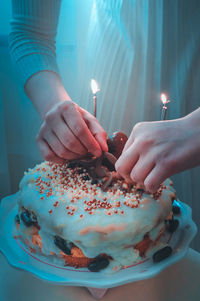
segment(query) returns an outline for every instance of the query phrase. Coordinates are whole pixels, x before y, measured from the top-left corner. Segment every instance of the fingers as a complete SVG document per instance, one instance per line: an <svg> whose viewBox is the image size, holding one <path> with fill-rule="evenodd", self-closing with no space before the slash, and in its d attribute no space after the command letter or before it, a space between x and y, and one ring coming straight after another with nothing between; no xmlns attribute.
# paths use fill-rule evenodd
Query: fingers
<svg viewBox="0 0 200 301"><path fill-rule="evenodd" d="M147 156L143 157L140 157L139 159L133 168L130 174L130 177L132 181L137 183L144 184L144 182L149 173L151 172L155 165L154 161L150 158Z"/></svg>
<svg viewBox="0 0 200 301"><path fill-rule="evenodd" d="M49 130L50 131L45 131L43 138L46 142L59 158L63 159L68 160L76 159L78 154L74 153L66 148L64 146L58 138L53 132Z"/></svg>
<svg viewBox="0 0 200 301"><path fill-rule="evenodd" d="M39 138L37 138L38 147L39 147L41 153L45 160L60 164L64 163L65 161L65 160L58 157L52 150L45 141Z"/></svg>
<svg viewBox="0 0 200 301"><path fill-rule="evenodd" d="M163 166L156 165L151 171L146 178L144 182L144 183L146 190L152 193L156 192L160 185L169 175L167 175L165 170L161 167Z"/></svg>
<svg viewBox="0 0 200 301"><path fill-rule="evenodd" d="M131 147L129 147L127 151L123 152L119 159L117 161L115 165L116 170L118 174L124 178L127 182L132 182L130 175L131 172L137 162L139 158L139 154L135 151L134 150L134 144L132 144Z"/></svg>
<svg viewBox="0 0 200 301"><path fill-rule="evenodd" d="M82 155L82 156L86 154L87 153L87 149L81 144L79 140L71 131L67 126L63 119L62 120L61 116L57 116L59 117L54 121L53 122L52 126L52 130L58 138L64 147L74 153L80 156Z"/></svg>
<svg viewBox="0 0 200 301"><path fill-rule="evenodd" d="M83 119L80 113L76 108L75 105L71 105L67 104L66 105L63 109L62 115L65 121L71 130L73 134L77 137L86 149L95 156L99 157L102 153L101 148L99 144L94 137L90 131L86 123Z"/></svg>
<svg viewBox="0 0 200 301"><path fill-rule="evenodd" d="M108 151L107 139L107 135L105 131L99 123L97 119L88 112L82 109L82 115L89 129L99 144L102 150L106 152Z"/></svg>

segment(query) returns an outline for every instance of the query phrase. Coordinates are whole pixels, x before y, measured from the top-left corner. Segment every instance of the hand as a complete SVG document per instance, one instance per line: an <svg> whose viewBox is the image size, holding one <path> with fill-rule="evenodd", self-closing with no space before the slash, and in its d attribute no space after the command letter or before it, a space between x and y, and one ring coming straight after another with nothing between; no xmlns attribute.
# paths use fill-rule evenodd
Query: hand
<svg viewBox="0 0 200 301"><path fill-rule="evenodd" d="M89 152L97 157L101 155L102 151L108 151L106 140L107 136L105 131L100 125L95 117L94 117L88 112L80 107L75 103L70 100L59 102L50 109L45 116L37 138L37 142L42 155L45 160L51 161L57 163L62 163L68 160L77 159L84 156Z"/></svg>
<svg viewBox="0 0 200 301"><path fill-rule="evenodd" d="M152 122L145 122L139 123L134 127L121 155L116 164L116 169L119 175L126 179L129 182L136 182L144 185L146 190L152 193L156 191L164 180L172 175L196 166L200 164L200 111L198 110L185 117L176 120Z"/></svg>

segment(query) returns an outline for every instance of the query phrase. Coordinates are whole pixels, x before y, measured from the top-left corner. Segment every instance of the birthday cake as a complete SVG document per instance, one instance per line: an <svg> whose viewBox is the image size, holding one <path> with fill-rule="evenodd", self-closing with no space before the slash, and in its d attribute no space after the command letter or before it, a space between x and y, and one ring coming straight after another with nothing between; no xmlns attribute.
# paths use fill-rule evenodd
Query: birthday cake
<svg viewBox="0 0 200 301"><path fill-rule="evenodd" d="M75 268L87 268L93 272L105 271L114 272L143 260L147 256L154 256L154 260L158 261L170 255L173 250L165 243L159 241L168 226L168 230L174 231L174 226L172 222L172 205L175 198L175 191L170 178L163 182L157 192L153 194L147 193L136 184L129 185L122 179L117 178L114 168L116 157L109 152L104 154L99 158L88 158L62 165L50 163L45 161L26 172L20 184L20 192L18 202L18 214L16 215L13 235L25 245L28 251L44 257L47 261L64 266L71 266ZM160 256L159 250L164 250Z"/></svg>

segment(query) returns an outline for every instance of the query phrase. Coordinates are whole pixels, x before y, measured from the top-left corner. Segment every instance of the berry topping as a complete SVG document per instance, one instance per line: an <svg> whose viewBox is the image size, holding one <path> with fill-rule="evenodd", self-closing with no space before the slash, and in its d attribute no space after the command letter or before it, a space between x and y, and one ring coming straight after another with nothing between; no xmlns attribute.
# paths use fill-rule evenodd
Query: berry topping
<svg viewBox="0 0 200 301"><path fill-rule="evenodd" d="M59 236L55 236L54 238L54 242L56 246L66 254L69 255L71 255L71 246L70 248L69 244L67 244L66 240L65 240Z"/></svg>
<svg viewBox="0 0 200 301"><path fill-rule="evenodd" d="M172 220L167 220L166 223L166 227L167 231L171 233L175 232L179 225L179 221L175 219L170 219Z"/></svg>
<svg viewBox="0 0 200 301"><path fill-rule="evenodd" d="M109 265L109 259L105 254L101 254L94 258L94 260L89 264L88 269L92 272L97 272L105 268Z"/></svg>
<svg viewBox="0 0 200 301"><path fill-rule="evenodd" d="M40 228L37 221L36 215L32 212L28 211L27 209L23 209L23 210L20 215L20 217L23 222L25 226L29 227L34 226L38 228Z"/></svg>
<svg viewBox="0 0 200 301"><path fill-rule="evenodd" d="M115 131L111 137L107 139L108 148L110 153L112 153L118 159L121 154L126 142L127 142L128 138L125 133L118 131L116 133Z"/></svg>
<svg viewBox="0 0 200 301"><path fill-rule="evenodd" d="M81 168L80 168L77 170L78 174L83 174L84 172L85 171Z"/></svg>
<svg viewBox="0 0 200 301"><path fill-rule="evenodd" d="M73 169L77 166L77 162L69 162L67 166L68 168L72 168Z"/></svg>
<svg viewBox="0 0 200 301"><path fill-rule="evenodd" d="M90 177L88 175L84 175L86 176L83 176L83 180L86 180L84 181L89 180L90 180Z"/></svg>
<svg viewBox="0 0 200 301"><path fill-rule="evenodd" d="M161 261L165 259L171 255L172 253L172 248L169 246L167 246L159 250L155 253L154 253L153 257L153 261L156 263Z"/></svg>
<svg viewBox="0 0 200 301"><path fill-rule="evenodd" d="M20 217L23 222L25 226L30 227L33 225L33 221L31 220L31 216L29 211L23 211L20 215Z"/></svg>
<svg viewBox="0 0 200 301"><path fill-rule="evenodd" d="M20 224L20 218L18 214L15 216L15 222L18 224Z"/></svg>
<svg viewBox="0 0 200 301"><path fill-rule="evenodd" d="M140 193L144 193L144 189L140 188L139 187L136 191Z"/></svg>
<svg viewBox="0 0 200 301"><path fill-rule="evenodd" d="M96 179L92 179L91 184L93 185L98 183L98 180Z"/></svg>
<svg viewBox="0 0 200 301"><path fill-rule="evenodd" d="M172 207L172 212L176 215L180 214L181 212L181 210L179 206L175 205Z"/></svg>

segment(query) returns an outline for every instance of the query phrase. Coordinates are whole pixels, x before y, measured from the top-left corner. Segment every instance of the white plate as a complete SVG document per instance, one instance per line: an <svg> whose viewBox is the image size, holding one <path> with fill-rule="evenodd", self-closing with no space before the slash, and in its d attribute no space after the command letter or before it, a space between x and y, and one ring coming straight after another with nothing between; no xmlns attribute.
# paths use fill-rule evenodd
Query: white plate
<svg viewBox="0 0 200 301"><path fill-rule="evenodd" d="M164 269L178 261L185 256L188 250L189 246L197 231L197 228L191 217L191 210L189 206L179 201L178 203L181 208L181 215L176 217L179 220L180 224L178 228L170 237L170 244L173 249L173 254L168 258L158 263L155 263L149 258L135 265L119 271L111 275L104 274L102 270L100 273L94 273L84 269L74 269L70 267L63 267L49 264L44 257L37 257L24 249L20 241L19 241L12 236L13 221L17 211L16 201L19 194L15 194L5 198L1 201L0 208L0 218L1 222L0 235L0 250L5 256L10 264L13 266L30 272L40 279L62 285L78 286L82 286L100 288L109 288L140 280L150 278L158 274Z"/></svg>

